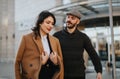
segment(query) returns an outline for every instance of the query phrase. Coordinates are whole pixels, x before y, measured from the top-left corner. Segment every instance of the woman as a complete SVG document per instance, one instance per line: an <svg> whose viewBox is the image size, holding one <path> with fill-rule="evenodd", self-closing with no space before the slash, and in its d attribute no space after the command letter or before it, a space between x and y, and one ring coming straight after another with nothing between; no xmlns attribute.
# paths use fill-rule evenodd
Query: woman
<svg viewBox="0 0 120 79"><path fill-rule="evenodd" d="M50 35L49 34L49 33L55 24L56 20L53 14L47 11L42 11L39 15L37 20L36 25L32 30L33 32L29 34L23 36L18 52L16 57L15 66L15 73L16 79L63 79L63 70L62 54L59 41L58 40L58 39Z"/></svg>

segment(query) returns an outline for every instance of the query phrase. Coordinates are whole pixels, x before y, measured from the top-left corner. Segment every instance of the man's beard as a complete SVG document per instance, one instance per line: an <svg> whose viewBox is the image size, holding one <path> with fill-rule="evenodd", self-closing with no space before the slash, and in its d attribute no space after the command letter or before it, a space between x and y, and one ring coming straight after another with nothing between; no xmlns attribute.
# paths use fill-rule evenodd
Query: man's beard
<svg viewBox="0 0 120 79"><path fill-rule="evenodd" d="M77 24L73 24L70 22L66 22L66 27L70 29L73 29L76 25Z"/></svg>

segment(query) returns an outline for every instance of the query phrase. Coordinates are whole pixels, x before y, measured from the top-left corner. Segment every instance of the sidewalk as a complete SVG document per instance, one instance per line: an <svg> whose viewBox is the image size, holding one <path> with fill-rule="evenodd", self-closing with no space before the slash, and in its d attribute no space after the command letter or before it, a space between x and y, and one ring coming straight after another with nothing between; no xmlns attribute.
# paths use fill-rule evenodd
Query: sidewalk
<svg viewBox="0 0 120 79"><path fill-rule="evenodd" d="M14 63L12 62L0 62L0 79L14 79Z"/></svg>
<svg viewBox="0 0 120 79"><path fill-rule="evenodd" d="M0 79L15 79L14 76L14 63L12 62L0 62ZM86 72L86 79L96 79L96 74L92 66L89 66ZM112 79L112 69L111 72L106 72L105 68L103 68L103 79ZM120 79L120 74L119 76L120 72L120 68L116 68L116 79Z"/></svg>

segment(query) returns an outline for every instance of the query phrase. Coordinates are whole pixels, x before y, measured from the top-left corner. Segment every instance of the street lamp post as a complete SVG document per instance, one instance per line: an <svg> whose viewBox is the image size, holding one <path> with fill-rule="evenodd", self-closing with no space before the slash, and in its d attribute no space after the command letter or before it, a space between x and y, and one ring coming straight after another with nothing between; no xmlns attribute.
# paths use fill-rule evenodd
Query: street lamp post
<svg viewBox="0 0 120 79"><path fill-rule="evenodd" d="M113 25L113 21L112 8L112 0L108 0L109 2L109 20L111 32L111 46L112 58L112 62L113 72L112 70L113 74L113 79L116 79L116 69L115 56L114 43L114 38Z"/></svg>

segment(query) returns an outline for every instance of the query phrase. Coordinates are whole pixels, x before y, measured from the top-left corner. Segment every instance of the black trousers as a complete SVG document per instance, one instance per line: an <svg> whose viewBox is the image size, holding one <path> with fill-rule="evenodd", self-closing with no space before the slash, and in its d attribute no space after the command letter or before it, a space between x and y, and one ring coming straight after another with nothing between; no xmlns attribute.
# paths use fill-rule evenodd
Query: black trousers
<svg viewBox="0 0 120 79"><path fill-rule="evenodd" d="M75 77L71 76L65 76L64 79L85 79L85 74L84 76L78 76L80 77L73 76Z"/></svg>
<svg viewBox="0 0 120 79"><path fill-rule="evenodd" d="M50 68L43 66L45 67L42 67L39 75L39 79L52 79L52 78L54 74Z"/></svg>
<svg viewBox="0 0 120 79"><path fill-rule="evenodd" d="M47 62L47 63L41 67L41 70L39 74L39 79L52 79L53 76L56 71L58 71L59 67L59 66L54 65L50 60L49 58Z"/></svg>

